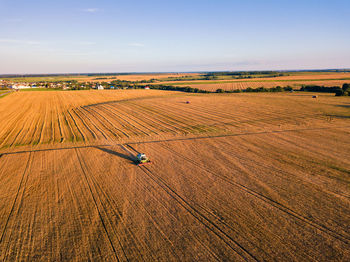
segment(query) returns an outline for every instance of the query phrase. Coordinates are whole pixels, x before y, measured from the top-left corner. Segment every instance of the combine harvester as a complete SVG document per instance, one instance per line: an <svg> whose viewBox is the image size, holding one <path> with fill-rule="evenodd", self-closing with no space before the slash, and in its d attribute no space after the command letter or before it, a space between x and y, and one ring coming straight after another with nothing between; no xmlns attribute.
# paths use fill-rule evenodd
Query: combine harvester
<svg viewBox="0 0 350 262"><path fill-rule="evenodd" d="M137 158L137 162L138 166L142 166L148 164L152 163L151 162L149 158L143 153L139 153L136 158Z"/></svg>

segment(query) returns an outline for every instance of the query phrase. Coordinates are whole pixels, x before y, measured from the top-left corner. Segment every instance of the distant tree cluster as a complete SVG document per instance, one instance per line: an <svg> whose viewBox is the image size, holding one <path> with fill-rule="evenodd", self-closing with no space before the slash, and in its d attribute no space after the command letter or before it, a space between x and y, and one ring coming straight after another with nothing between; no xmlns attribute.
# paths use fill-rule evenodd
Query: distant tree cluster
<svg viewBox="0 0 350 262"><path fill-rule="evenodd" d="M335 93L336 96L349 96L350 94L350 84L345 83L342 87L337 86L329 87L324 86L312 85L302 86L300 90L300 91L315 92L331 93Z"/></svg>
<svg viewBox="0 0 350 262"><path fill-rule="evenodd" d="M344 85L343 83L342 89L336 92L336 96L350 96L350 84L345 83Z"/></svg>
<svg viewBox="0 0 350 262"><path fill-rule="evenodd" d="M243 71L239 72L210 72L203 76L207 80L211 80L216 79L221 76L231 76L234 78L239 78L237 79L260 77L274 77L285 76L289 74L273 71Z"/></svg>
<svg viewBox="0 0 350 262"><path fill-rule="evenodd" d="M221 89L217 89L216 92L217 93L233 93L250 92L278 92L289 91L293 91L293 88L289 86L285 87L284 87L276 86L278 87L270 88L266 88L262 87L256 88L252 88L248 87L247 89L226 90Z"/></svg>
<svg viewBox="0 0 350 262"><path fill-rule="evenodd" d="M164 85L159 84L161 85L151 85L150 88L153 89L164 90L179 91L191 93L210 93L209 91L203 90L197 88L193 88L188 86L182 87L178 86Z"/></svg>

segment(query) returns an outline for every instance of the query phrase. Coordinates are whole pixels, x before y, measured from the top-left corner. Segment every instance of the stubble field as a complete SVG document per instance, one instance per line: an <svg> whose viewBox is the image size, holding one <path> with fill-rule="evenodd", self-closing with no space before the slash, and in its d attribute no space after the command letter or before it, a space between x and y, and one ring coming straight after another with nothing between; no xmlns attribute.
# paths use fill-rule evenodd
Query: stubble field
<svg viewBox="0 0 350 262"><path fill-rule="evenodd" d="M0 260L99 261L228 261L292 260L297 261L346 261L350 259L350 188L350 161L347 156L350 151L350 100L345 97L338 98L327 94L312 99L310 94L299 93L198 95L152 90L19 92L11 94L0 100ZM152 164L140 167L134 164L133 157L138 152L144 152L151 157Z"/></svg>
<svg viewBox="0 0 350 262"><path fill-rule="evenodd" d="M289 86L296 90L300 89L303 85L313 85L326 86L330 87L333 86L337 86L341 87L344 84L350 82L350 80L330 80L324 81L320 80L314 81L315 80L309 81L259 81L253 80L255 81L244 81L212 83L203 83L197 84L197 83L185 85L183 86L189 86L193 88L197 88L201 90L205 90L207 91L214 92L218 89L222 89L226 91L239 90L243 90L249 88L257 88L261 87L268 88L273 88L278 86L285 87Z"/></svg>

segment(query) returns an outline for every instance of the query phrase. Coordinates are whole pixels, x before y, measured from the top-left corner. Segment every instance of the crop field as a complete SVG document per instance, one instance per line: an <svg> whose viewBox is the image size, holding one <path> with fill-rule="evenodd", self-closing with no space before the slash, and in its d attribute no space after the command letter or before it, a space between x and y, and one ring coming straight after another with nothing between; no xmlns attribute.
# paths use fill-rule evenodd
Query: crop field
<svg viewBox="0 0 350 262"><path fill-rule="evenodd" d="M119 75L118 74L117 79L121 80L134 81L138 81L154 79L165 79L170 77L174 77L193 76L197 76L200 74L196 73L157 73L153 74L137 74Z"/></svg>
<svg viewBox="0 0 350 262"><path fill-rule="evenodd" d="M267 81L251 81L231 82L227 83L223 82L219 83L204 83L196 84L198 83L183 85L188 86L202 90L214 92L218 89L228 90L226 91L234 90L252 88L256 88L260 87L269 88L277 87L278 86L285 87L289 86L298 89L304 85L309 85L332 86L341 86L345 83L349 83L350 80L327 80L323 81Z"/></svg>
<svg viewBox="0 0 350 262"><path fill-rule="evenodd" d="M154 90L104 90L100 91L84 91L18 92L10 94L0 100L0 261L220 261L262 261L266 260L303 261L350 261L350 158L350 101L348 97L335 97L331 94L320 94L315 100L310 93L193 94ZM140 152L146 153L153 163L138 167L133 158Z"/></svg>
<svg viewBox="0 0 350 262"><path fill-rule="evenodd" d="M47 81L51 82L64 81L70 81L75 80L79 82L106 82L115 80L138 81L154 79L165 79L173 77L177 77L192 76L194 77L199 75L199 73L152 73L154 74L148 73L143 74L126 74L94 75L64 75L42 76L28 76L7 78L5 77L1 79L16 82L34 82Z"/></svg>

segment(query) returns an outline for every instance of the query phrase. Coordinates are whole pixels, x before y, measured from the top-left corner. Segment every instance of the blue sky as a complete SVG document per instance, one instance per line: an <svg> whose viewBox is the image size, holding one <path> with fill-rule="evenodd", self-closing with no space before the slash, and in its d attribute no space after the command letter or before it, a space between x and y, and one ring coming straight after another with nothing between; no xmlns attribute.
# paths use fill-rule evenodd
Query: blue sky
<svg viewBox="0 0 350 262"><path fill-rule="evenodd" d="M151 72L184 71L239 70L286 69L350 68L350 0L210 0L145 1L91 0L0 0L0 73L58 73L81 72Z"/></svg>

